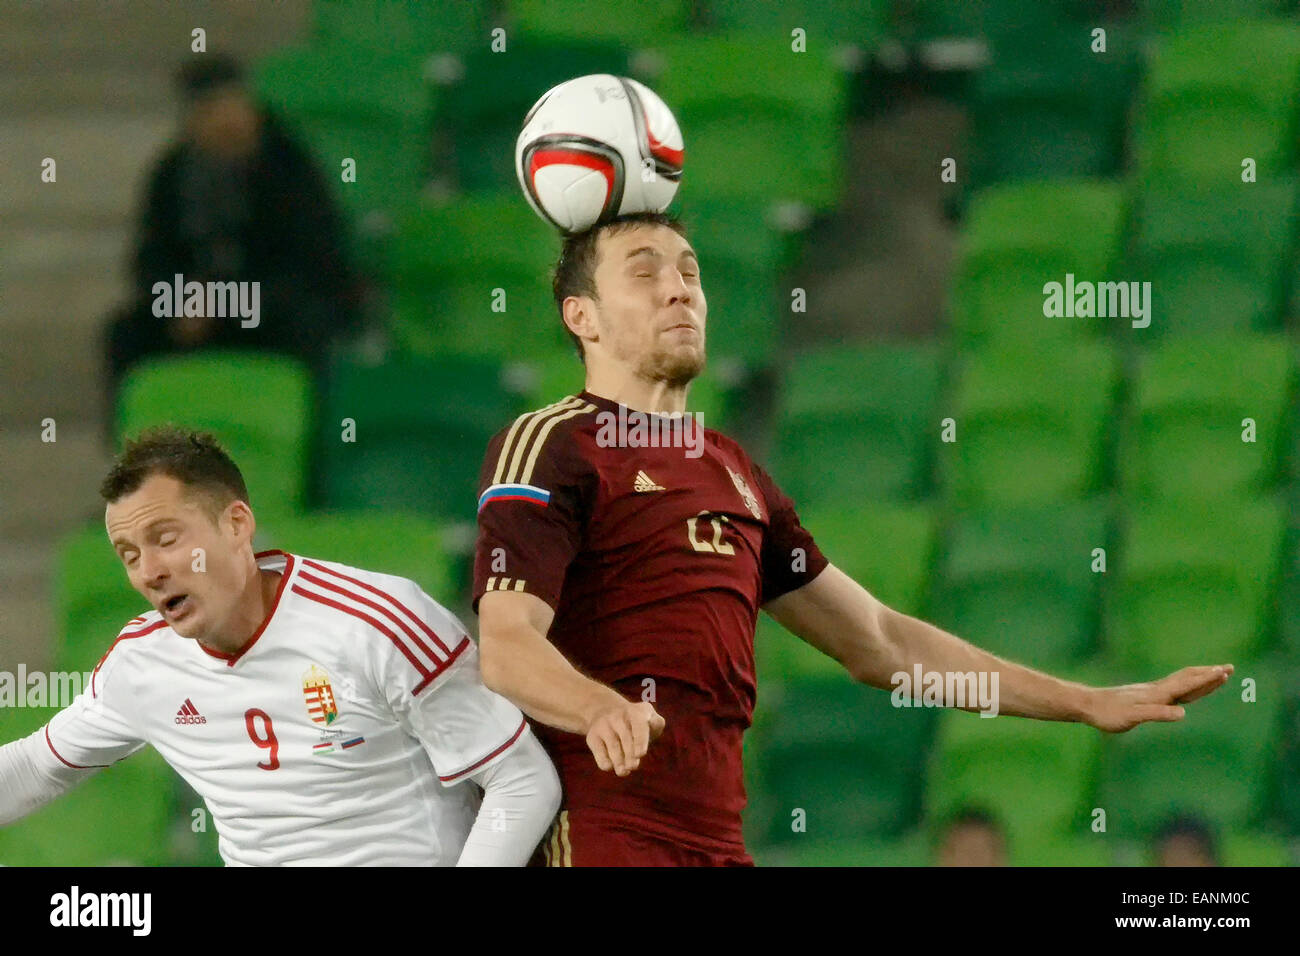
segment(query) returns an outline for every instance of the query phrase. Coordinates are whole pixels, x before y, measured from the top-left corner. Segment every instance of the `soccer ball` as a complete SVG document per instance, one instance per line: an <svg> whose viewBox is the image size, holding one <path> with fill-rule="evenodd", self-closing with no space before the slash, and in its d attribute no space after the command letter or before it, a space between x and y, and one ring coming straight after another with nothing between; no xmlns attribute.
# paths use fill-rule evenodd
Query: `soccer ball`
<svg viewBox="0 0 1300 956"><path fill-rule="evenodd" d="M666 209L676 192L682 172L683 142L675 116L655 93L637 81L608 74L593 74L569 80L547 91L528 112L516 144L516 171L526 199L542 218L567 233L576 233L621 214Z"/></svg>

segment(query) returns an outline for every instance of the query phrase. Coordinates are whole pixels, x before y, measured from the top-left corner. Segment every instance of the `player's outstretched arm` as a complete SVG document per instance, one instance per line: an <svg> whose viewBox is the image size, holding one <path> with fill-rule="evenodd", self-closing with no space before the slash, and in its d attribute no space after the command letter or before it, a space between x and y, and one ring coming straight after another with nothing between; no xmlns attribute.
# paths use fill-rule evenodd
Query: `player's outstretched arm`
<svg viewBox="0 0 1300 956"><path fill-rule="evenodd" d="M894 688L896 674L912 674L918 663L924 672L951 673L997 673L997 713L1049 720L1084 722L1108 732L1121 732L1148 721L1178 721L1185 715L1182 706L1224 685L1232 671L1232 665L1187 667L1158 681L1110 688L1095 688L1071 682L1001 659L933 625L887 607L832 564L810 583L769 602L763 608L790 631L841 663L856 680L874 687ZM970 699L962 709L981 710L980 701Z"/></svg>
<svg viewBox="0 0 1300 956"><path fill-rule="evenodd" d="M10 824L39 809L73 788L84 779L92 775L93 771L75 769L61 763L46 744L43 729L28 736L0 747L0 826Z"/></svg>
<svg viewBox="0 0 1300 956"><path fill-rule="evenodd" d="M143 747L144 743L119 705L130 702L130 690L121 690L118 675L123 655L110 653L97 666L90 688L84 691L67 707L55 714L44 727L27 737L0 747L0 825L8 824L40 808L91 776L99 769L126 757Z"/></svg>
<svg viewBox="0 0 1300 956"><path fill-rule="evenodd" d="M631 702L612 688L584 676L546 638L555 612L543 600L525 592L493 592L485 593L480 600L479 653L483 680L487 687L510 700L531 718L558 729L584 735L600 769L626 776L637 769L651 742L664 730L665 721L648 702Z"/></svg>

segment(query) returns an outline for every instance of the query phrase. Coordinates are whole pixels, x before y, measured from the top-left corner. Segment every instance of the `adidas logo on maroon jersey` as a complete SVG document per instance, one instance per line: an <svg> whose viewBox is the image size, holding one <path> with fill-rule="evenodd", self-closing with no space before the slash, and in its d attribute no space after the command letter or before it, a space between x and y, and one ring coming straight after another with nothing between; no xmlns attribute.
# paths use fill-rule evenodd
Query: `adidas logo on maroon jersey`
<svg viewBox="0 0 1300 956"><path fill-rule="evenodd" d="M656 491L662 491L666 489L652 480L644 471L638 471L634 484L634 491L638 493Z"/></svg>
<svg viewBox="0 0 1300 956"><path fill-rule="evenodd" d="M201 715L190 699L187 698L182 706L178 711L175 721L176 724L206 724L206 718Z"/></svg>

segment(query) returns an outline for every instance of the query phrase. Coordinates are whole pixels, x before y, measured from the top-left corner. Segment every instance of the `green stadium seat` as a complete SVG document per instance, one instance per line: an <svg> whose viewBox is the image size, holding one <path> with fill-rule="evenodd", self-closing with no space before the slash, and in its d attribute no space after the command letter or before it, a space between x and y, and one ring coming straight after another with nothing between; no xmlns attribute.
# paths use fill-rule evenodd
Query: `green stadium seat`
<svg viewBox="0 0 1300 956"><path fill-rule="evenodd" d="M410 357L433 358L451 355L496 357L501 360L571 348L552 297L551 276L560 249L555 235L516 193L469 197L444 205L420 204L405 212L392 239L392 256L388 269L393 291L393 335L400 352Z"/></svg>
<svg viewBox="0 0 1300 956"><path fill-rule="evenodd" d="M1277 722L1272 735L1268 760L1274 771L1269 782L1269 818L1285 833L1294 838L1300 837L1300 677L1293 666L1289 666L1283 679L1283 700Z"/></svg>
<svg viewBox="0 0 1300 956"><path fill-rule="evenodd" d="M259 549L279 549L306 557L337 562L370 571L404 577L414 581L430 596L444 605L452 604L454 579L441 526L421 515L384 512L314 512L259 525L257 545Z"/></svg>
<svg viewBox="0 0 1300 956"><path fill-rule="evenodd" d="M490 437L509 423L522 408L500 385L500 365L490 360L448 358L436 361L395 360L374 366L348 360L340 361L331 373L319 446L324 506L328 508L408 511L470 523L475 520L478 477ZM345 418L355 422L355 441L341 441Z"/></svg>
<svg viewBox="0 0 1300 956"><path fill-rule="evenodd" d="M753 749L758 759L750 826L768 844L826 843L900 834L920 819L922 770L934 722L932 709L893 707L889 692L859 685L843 674L828 678L807 678L782 684L779 693L770 685L760 691L766 711L763 724L750 732L757 735ZM794 811L803 809L806 832L793 831Z"/></svg>
<svg viewBox="0 0 1300 956"><path fill-rule="evenodd" d="M784 236L768 223L766 207L755 202L694 199L681 212L691 245L699 255L702 281L708 308L706 333L709 364L729 363L752 367L771 366L780 345L783 314L789 314L790 301L783 298L778 284L793 253Z"/></svg>
<svg viewBox="0 0 1300 956"><path fill-rule="evenodd" d="M45 807L15 823L0 828L0 864L8 866L65 866L162 865L169 862L167 836L171 813L175 775L153 748L145 748L120 763L98 772ZM39 730L56 713L54 709L5 708L0 708L0 744L11 742Z"/></svg>
<svg viewBox="0 0 1300 956"><path fill-rule="evenodd" d="M808 815L807 842L850 840L869 834L895 832L915 821L919 808L918 774L932 727L932 715L911 708L894 709L887 692L857 685L839 663L782 629L773 618L761 616L756 640L760 703L747 758L754 773L752 818L756 841L805 841L805 835L790 831L792 809L804 808ZM833 563L888 605L905 613L919 614L925 602L928 574L938 528L932 509L923 505L874 506L865 508L837 507L802 512L801 520Z"/></svg>
<svg viewBox="0 0 1300 956"><path fill-rule="evenodd" d="M1141 356L1137 367L1133 416L1126 422L1119 463L1120 480L1127 494L1147 498L1164 496L1216 501L1225 496L1253 495L1273 491L1282 476L1296 376L1293 346L1279 335L1224 334L1172 338ZM1243 441L1244 419L1255 422L1255 441Z"/></svg>
<svg viewBox="0 0 1300 956"><path fill-rule="evenodd" d="M1021 507L989 507L955 514L931 616L935 624L992 653L1042 670L1082 661L1096 649L1101 574L1092 572L1092 549L1108 547L1108 502L1102 498L1084 502Z"/></svg>
<svg viewBox="0 0 1300 956"><path fill-rule="evenodd" d="M1058 4L1020 4L1014 16L987 24L990 63L974 77L970 106L972 126L969 174L958 176L975 190L1002 181L1080 176L1114 176L1121 167L1129 100L1136 82L1136 53L1125 29L1108 29L1106 53L1093 52L1092 30L1099 24L1094 20L1059 15ZM1032 18L1043 22L1038 30L1025 21L1026 5L1039 8Z"/></svg>
<svg viewBox="0 0 1300 956"><path fill-rule="evenodd" d="M1051 48L1053 39L1083 25L1085 40L1096 23L1096 5L1088 0L1057 0L1046 4L1031 0L963 0L959 4L947 0L901 0L894 5L895 29L901 38L920 40L978 40L986 43L1002 57L1043 58L1043 48Z"/></svg>
<svg viewBox="0 0 1300 956"><path fill-rule="evenodd" d="M431 169L430 117L433 100L418 61L380 59L366 48L340 42L326 46L291 47L259 61L255 81L256 90L304 134L324 177L367 234L386 231L395 215L417 197ZM355 181L342 181L343 160L355 160Z"/></svg>
<svg viewBox="0 0 1300 956"><path fill-rule="evenodd" d="M961 807L972 804L987 807L1006 824L1010 844L1031 843L1049 836L1087 836L1100 748L1100 734L1093 728L1078 724L1036 721L1010 716L985 718L973 713L947 711L942 714L927 785L926 817L944 819Z"/></svg>
<svg viewBox="0 0 1300 956"><path fill-rule="evenodd" d="M1282 576L1279 586L1279 607L1278 632L1280 653L1294 665L1300 665L1300 526L1293 493L1289 512L1291 517L1285 545Z"/></svg>
<svg viewBox="0 0 1300 956"><path fill-rule="evenodd" d="M1144 96L1136 132L1136 166L1143 182L1219 183L1225 186L1241 182L1243 157L1254 158L1260 179L1290 169L1295 159L1297 95L1300 91L1300 24L1280 19L1192 25L1156 39L1154 56L1146 75Z"/></svg>
<svg viewBox="0 0 1300 956"><path fill-rule="evenodd" d="M626 76L630 73L627 48L611 39L568 39L552 42L543 38L510 35L504 52L495 52L483 41L462 55L463 72L459 80L439 88L436 124L451 142L451 154L437 156L435 165L441 175L449 176L459 190L466 193L505 192L526 208L520 197L515 165L515 144L525 116L536 101L553 86L578 76L601 73Z"/></svg>
<svg viewBox="0 0 1300 956"><path fill-rule="evenodd" d="M629 46L643 45L665 35L674 35L688 29L691 10L689 0L629 0L507 0L505 7L515 30L529 37L556 42L597 39Z"/></svg>
<svg viewBox="0 0 1300 956"><path fill-rule="evenodd" d="M502 376L507 390L521 398L524 406L530 409L540 408L581 392L585 386L585 366L571 347L568 351L552 350L527 356L506 366Z"/></svg>
<svg viewBox="0 0 1300 956"><path fill-rule="evenodd" d="M1145 724L1123 734L1106 737L1099 805L1107 810L1107 831L1115 837L1148 840L1165 820L1182 813L1195 813L1221 831L1246 829L1263 816L1265 809L1271 732L1280 708L1277 682L1267 679L1268 668L1238 658L1236 670L1225 686L1186 706L1183 721ZM1241 678L1248 676L1258 679L1257 702L1242 702ZM1184 663L1203 663L1191 657Z"/></svg>
<svg viewBox="0 0 1300 956"><path fill-rule="evenodd" d="M1023 836L1009 847L1010 864L1014 866L1051 867L1065 866L1076 867L1105 867L1113 864L1113 854L1111 846L1105 835L1100 833L1089 833L1088 835L1063 837L1053 835L1039 836L1032 834Z"/></svg>
<svg viewBox="0 0 1300 956"><path fill-rule="evenodd" d="M1127 207L1119 183L1087 180L1008 182L982 191L972 200L960 243L950 306L952 328L959 346L966 348L994 340L1029 342L1056 342L1071 336L1103 334L1116 320L1092 317L1046 317L1045 282L1067 283L1067 274L1080 281L1104 282L1111 279L1121 246Z"/></svg>
<svg viewBox="0 0 1300 956"><path fill-rule="evenodd" d="M1195 192L1154 189L1144 193L1137 211L1132 273L1151 283L1151 327L1131 329L1135 340L1145 343L1167 334L1277 328L1283 308L1290 265L1289 253L1295 219L1296 179L1288 175L1260 183L1231 183L1216 189L1205 188Z"/></svg>
<svg viewBox="0 0 1300 956"><path fill-rule="evenodd" d="M1105 633L1113 659L1149 680L1185 666L1240 662L1265 651L1273 628L1273 609L1280 573L1284 526L1280 507L1275 502L1218 500L1209 508L1190 508L1185 504L1169 500L1133 505L1123 519L1115 584L1107 592Z"/></svg>
<svg viewBox="0 0 1300 956"><path fill-rule="evenodd" d="M743 34L720 37L695 36L666 39L654 47L654 54L662 64L662 72L651 84L673 111L684 132L686 155L683 181L694 195L769 203L797 202L816 210L833 209L843 193L847 83L830 50L812 43L806 53L791 53L789 34Z"/></svg>
<svg viewBox="0 0 1300 956"><path fill-rule="evenodd" d="M117 557L102 523L97 522L65 538L59 549L55 586L56 641L54 659L56 669L82 673L92 671L128 622L151 609L150 602L131 587L124 566Z"/></svg>
<svg viewBox="0 0 1300 956"><path fill-rule="evenodd" d="M314 0L313 5L313 38L319 43L330 46L351 46L377 58L417 58L446 51L459 52L487 42L491 5L483 0L457 0L453 3L439 3L435 14L427 0Z"/></svg>
<svg viewBox="0 0 1300 956"><path fill-rule="evenodd" d="M931 450L938 436L937 406L940 383L940 362L937 348L931 344L881 344L827 347L806 352L793 359L782 381L772 473L783 489L802 508L820 503L919 498L926 493L931 465Z"/></svg>
<svg viewBox="0 0 1300 956"><path fill-rule="evenodd" d="M119 441L147 427L167 423L210 431L220 440L245 477L255 514L295 513L303 506L309 438L312 428L314 395L310 374L300 362L285 357L249 352L207 352L199 354L148 360L132 368L124 380L118 401L117 420Z"/></svg>
<svg viewBox="0 0 1300 956"><path fill-rule="evenodd" d="M956 4L943 0L903 0L895 5L894 30L904 42L955 41L986 43L985 3L976 1Z"/></svg>
<svg viewBox="0 0 1300 956"><path fill-rule="evenodd" d="M1228 834L1223 838L1221 853L1224 865L1230 867L1278 867L1295 865L1293 853L1284 840L1265 833L1242 832Z"/></svg>
<svg viewBox="0 0 1300 956"><path fill-rule="evenodd" d="M930 864L929 847L923 835L917 831L897 838L878 838L870 840L848 840L819 841L809 838L783 845L758 846L753 849L752 854L758 866L835 867L879 866L884 867L922 867Z"/></svg>
<svg viewBox="0 0 1300 956"><path fill-rule="evenodd" d="M783 38L788 46L793 28L805 29L809 49L829 42L854 45L866 51L874 50L889 31L890 4L881 0L830 0L821 3L815 0L775 3L755 3L750 0L713 0L708 4L710 26L724 33L749 32L771 33Z"/></svg>
<svg viewBox="0 0 1300 956"><path fill-rule="evenodd" d="M1119 363L1113 349L1101 342L1082 341L1047 347L1040 344L1003 342L968 355L960 367L954 393L956 441L939 445L939 463L949 499L962 504L1037 504L1081 498L1101 490L1106 482L1106 442L1120 380Z"/></svg>
<svg viewBox="0 0 1300 956"><path fill-rule="evenodd" d="M1177 30L1193 25L1221 22L1234 22L1246 19L1258 19L1284 15L1294 9L1293 0L1142 0L1138 5L1140 21L1148 32Z"/></svg>
<svg viewBox="0 0 1300 956"><path fill-rule="evenodd" d="M938 539L938 520L932 504L891 504L868 501L855 504L846 501L803 509L801 519L825 555L838 567L889 606L907 614L922 614L929 600L929 578Z"/></svg>
<svg viewBox="0 0 1300 956"><path fill-rule="evenodd" d="M1059 34L1090 24L1095 17L1095 5L1089 0L1061 0L1048 4L1039 3L1034 0L972 0L967 6L978 16L981 32L995 49L1005 54L1011 53L1018 36L1021 40L1020 56L1042 56L1041 50L1048 42L1043 35Z"/></svg>
<svg viewBox="0 0 1300 956"><path fill-rule="evenodd" d="M868 500L859 506L844 504L800 509L801 522L830 561L891 608L916 616L922 613L928 598L929 576L938 537L937 519L931 506L920 504L882 504ZM760 681L774 685L791 680L826 677L844 678L842 665L785 631L770 616L762 615L759 622L756 644Z"/></svg>

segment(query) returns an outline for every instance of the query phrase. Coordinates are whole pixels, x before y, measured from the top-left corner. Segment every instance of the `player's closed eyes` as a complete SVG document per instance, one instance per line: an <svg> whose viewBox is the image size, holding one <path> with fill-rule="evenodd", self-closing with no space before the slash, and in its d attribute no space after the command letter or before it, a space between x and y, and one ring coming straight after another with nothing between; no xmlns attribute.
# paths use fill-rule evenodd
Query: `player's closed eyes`
<svg viewBox="0 0 1300 956"><path fill-rule="evenodd" d="M653 273L647 272L640 272L635 273L634 277L639 278L653 278ZM698 274L693 272L683 272L682 274L683 278L688 278L693 279L698 278Z"/></svg>

